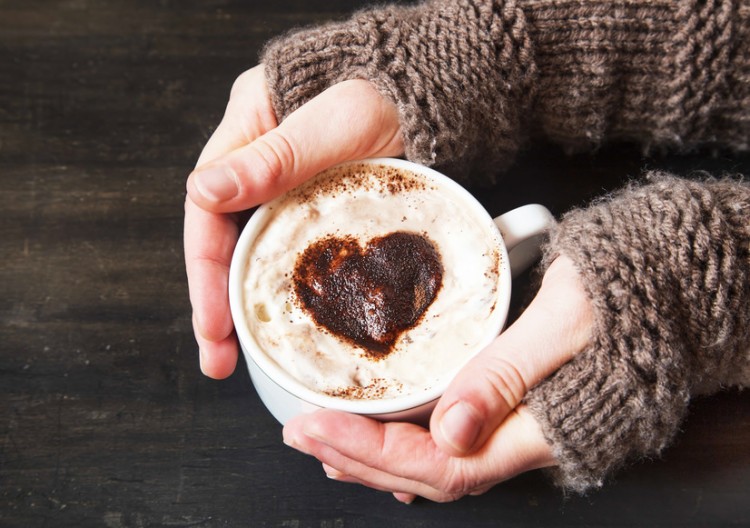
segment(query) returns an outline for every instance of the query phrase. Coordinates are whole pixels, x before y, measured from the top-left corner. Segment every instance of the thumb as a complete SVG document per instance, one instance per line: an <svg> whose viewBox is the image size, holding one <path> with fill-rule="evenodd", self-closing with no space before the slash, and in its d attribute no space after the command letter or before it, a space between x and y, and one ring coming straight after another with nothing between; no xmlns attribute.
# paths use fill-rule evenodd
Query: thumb
<svg viewBox="0 0 750 528"><path fill-rule="evenodd" d="M443 451L452 456L462 456L472 453L482 446L513 409L518 406L529 389L553 372L587 345L592 325L592 314L589 301L572 262L562 255L554 261L546 272L539 292L518 320L466 365L456 377L440 400L431 418L430 430L435 442Z"/></svg>
<svg viewBox="0 0 750 528"><path fill-rule="evenodd" d="M189 177L187 187L191 199L202 208L214 212L232 212L246 209L267 201L298 185L319 172L340 162L376 156L395 156L404 152L396 107L382 96L369 82L362 80L350 80L334 85L295 111L277 127L272 129L248 144L196 169Z"/></svg>

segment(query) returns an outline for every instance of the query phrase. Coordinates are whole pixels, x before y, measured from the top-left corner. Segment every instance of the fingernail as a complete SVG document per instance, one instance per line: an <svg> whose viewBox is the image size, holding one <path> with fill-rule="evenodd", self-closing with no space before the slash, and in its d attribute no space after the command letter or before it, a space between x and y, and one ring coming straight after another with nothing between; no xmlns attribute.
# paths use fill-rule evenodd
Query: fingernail
<svg viewBox="0 0 750 528"><path fill-rule="evenodd" d="M200 369L203 374L206 374L204 366L205 364L205 353L203 349L199 347L199 363Z"/></svg>
<svg viewBox="0 0 750 528"><path fill-rule="evenodd" d="M394 498L398 501L405 505L409 505L413 503L416 497L415 495L406 493L400 493L396 492L398 493L393 493Z"/></svg>
<svg viewBox="0 0 750 528"><path fill-rule="evenodd" d="M236 196L239 192L236 175L230 166L223 164L213 165L194 172L194 181L195 187L200 194L207 199L214 202L224 202Z"/></svg>
<svg viewBox="0 0 750 528"><path fill-rule="evenodd" d="M325 467L324 469L326 476L330 479L334 480L338 480L345 476L345 474L333 468L329 467Z"/></svg>
<svg viewBox="0 0 750 528"><path fill-rule="evenodd" d="M282 434L282 440L284 444L294 449L299 449L300 444L296 436L292 433L287 430L287 428L284 428Z"/></svg>
<svg viewBox="0 0 750 528"><path fill-rule="evenodd" d="M469 451L477 440L481 427L477 412L473 407L463 402L458 402L451 407L443 416L439 424L440 431L443 437L453 448L462 453Z"/></svg>

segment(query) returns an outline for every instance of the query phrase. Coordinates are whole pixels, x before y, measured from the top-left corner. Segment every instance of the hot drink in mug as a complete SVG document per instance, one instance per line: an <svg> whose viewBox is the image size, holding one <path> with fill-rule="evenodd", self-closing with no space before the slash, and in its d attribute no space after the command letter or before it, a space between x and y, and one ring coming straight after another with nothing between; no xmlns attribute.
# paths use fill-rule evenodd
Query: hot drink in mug
<svg viewBox="0 0 750 528"><path fill-rule="evenodd" d="M327 407L388 419L424 420L454 375L469 359L492 341L505 324L510 297L512 260L524 267L537 250L538 240L553 222L550 212L538 205L525 206L493 220L480 204L458 184L435 171L403 160L379 159L338 165L260 208L249 221L238 242L230 273L230 301L236 329L254 384L267 407L282 423L297 413Z"/></svg>

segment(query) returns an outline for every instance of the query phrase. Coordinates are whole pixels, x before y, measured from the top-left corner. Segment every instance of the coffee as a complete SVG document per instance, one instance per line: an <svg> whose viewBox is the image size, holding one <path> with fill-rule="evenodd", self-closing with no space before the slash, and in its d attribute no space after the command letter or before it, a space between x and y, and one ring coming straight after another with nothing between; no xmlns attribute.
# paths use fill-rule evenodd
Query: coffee
<svg viewBox="0 0 750 528"><path fill-rule="evenodd" d="M315 392L346 399L386 399L424 391L446 382L488 339L488 332L505 314L505 306L498 306L502 242L493 221L452 182L435 180L403 168L364 162L330 169L266 206L266 213L248 250L244 272L242 304L249 332L258 349L296 380Z"/></svg>

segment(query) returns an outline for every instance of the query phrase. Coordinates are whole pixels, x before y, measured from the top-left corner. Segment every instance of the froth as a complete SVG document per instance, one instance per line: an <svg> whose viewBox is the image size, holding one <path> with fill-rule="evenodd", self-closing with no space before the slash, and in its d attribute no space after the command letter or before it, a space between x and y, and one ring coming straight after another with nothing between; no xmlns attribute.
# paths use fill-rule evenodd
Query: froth
<svg viewBox="0 0 750 528"><path fill-rule="evenodd" d="M312 390L343 398L389 398L426 390L453 374L487 339L487 329L497 319L496 304L500 264L498 234L490 218L477 214L475 206L450 187L438 184L406 170L371 164L354 164L329 171L271 203L259 233L249 251L244 286L244 306L249 329L261 350L284 370ZM352 338L336 326L337 315L333 296L313 308L300 287L300 283L321 294L325 281L341 268L320 268L321 274L300 281L300 262L311 255L310 248L323 247L330 240L346 241L347 268L342 292L354 284L376 285L361 296L372 302L370 308L354 308L349 323L359 318L375 318L362 339ZM419 262L385 285L348 256L353 253L364 260L369 250L397 233L403 234L400 244L409 237L419 251L399 255ZM373 308L392 302L395 297L414 315L408 324L393 324L387 309ZM419 273L434 279L439 268L439 286L425 286ZM426 256L424 241L435 251L435 259ZM404 296L404 288L413 290Z"/></svg>

